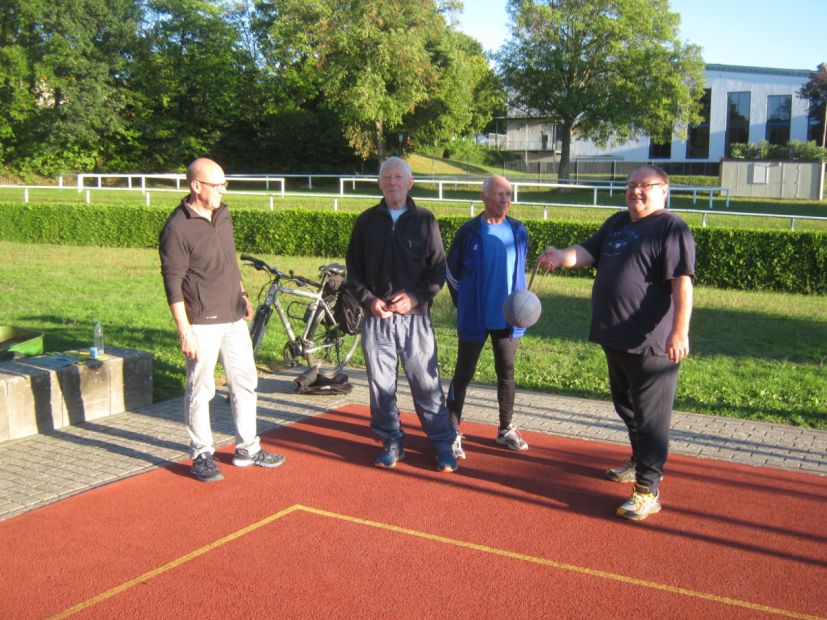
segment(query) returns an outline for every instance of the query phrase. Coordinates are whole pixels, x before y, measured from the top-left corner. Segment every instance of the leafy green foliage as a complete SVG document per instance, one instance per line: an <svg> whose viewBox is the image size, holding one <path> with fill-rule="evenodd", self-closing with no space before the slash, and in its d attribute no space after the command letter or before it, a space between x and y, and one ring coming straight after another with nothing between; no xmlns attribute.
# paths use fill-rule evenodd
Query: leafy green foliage
<svg viewBox="0 0 827 620"><path fill-rule="evenodd" d="M767 140L763 140L757 144L749 143L732 143L731 148L731 157L735 159L788 161L792 160L809 161L820 161L827 160L827 149L818 146L813 142L804 142L792 140L786 145L770 144Z"/></svg>

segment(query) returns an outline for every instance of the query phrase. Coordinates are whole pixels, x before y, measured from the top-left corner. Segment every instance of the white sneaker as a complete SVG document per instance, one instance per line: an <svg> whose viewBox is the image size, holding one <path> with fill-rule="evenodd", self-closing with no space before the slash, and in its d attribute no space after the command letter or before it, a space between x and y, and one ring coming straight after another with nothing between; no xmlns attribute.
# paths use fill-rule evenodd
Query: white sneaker
<svg viewBox="0 0 827 620"><path fill-rule="evenodd" d="M466 454L463 449L461 441L463 436L458 432L456 438L452 444L452 449L453 455L455 459L466 459Z"/></svg>
<svg viewBox="0 0 827 620"><path fill-rule="evenodd" d="M507 446L510 449L514 451L523 451L528 449L528 445L519 434L516 427L511 426L507 429L499 431L496 441L499 444Z"/></svg>
<svg viewBox="0 0 827 620"><path fill-rule="evenodd" d="M649 515L657 513L661 510L661 505L659 501L659 493L655 494L651 493L649 487L643 485L635 484L634 491L630 499L619 507L616 512L618 516L635 521L646 519Z"/></svg>

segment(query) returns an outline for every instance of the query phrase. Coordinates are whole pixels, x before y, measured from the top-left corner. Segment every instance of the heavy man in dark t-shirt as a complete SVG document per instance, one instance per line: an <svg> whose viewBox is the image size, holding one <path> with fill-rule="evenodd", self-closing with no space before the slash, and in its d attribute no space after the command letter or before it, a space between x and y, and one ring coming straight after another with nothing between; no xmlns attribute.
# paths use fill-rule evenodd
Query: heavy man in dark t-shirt
<svg viewBox="0 0 827 620"><path fill-rule="evenodd" d="M637 521L661 510L659 487L668 451L669 431L680 362L689 354L689 329L695 268L695 246L693 237L685 222L665 209L669 188L668 177L659 167L638 168L629 176L626 194L627 210L611 216L590 239L564 249L547 247L539 260L545 269L573 268L594 264L597 270L592 297L592 320L589 338L603 347L607 359L611 393L615 409L627 426L633 455L627 462L606 472L607 478L619 482L635 482L633 496L616 511L619 516Z"/></svg>

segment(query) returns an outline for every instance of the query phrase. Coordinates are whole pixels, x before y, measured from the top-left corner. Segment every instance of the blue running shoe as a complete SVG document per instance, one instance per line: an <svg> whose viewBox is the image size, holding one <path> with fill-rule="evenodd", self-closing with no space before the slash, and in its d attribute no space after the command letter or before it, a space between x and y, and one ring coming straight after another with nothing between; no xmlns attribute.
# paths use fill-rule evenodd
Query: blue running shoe
<svg viewBox="0 0 827 620"><path fill-rule="evenodd" d="M401 443L389 441L385 442L383 451L375 460L374 464L376 467L387 468L393 468L399 460L403 460L405 457L404 451Z"/></svg>
<svg viewBox="0 0 827 620"><path fill-rule="evenodd" d="M456 459L454 455L451 442L446 444L436 444L436 456L437 470L441 472L450 473L456 471L458 467Z"/></svg>

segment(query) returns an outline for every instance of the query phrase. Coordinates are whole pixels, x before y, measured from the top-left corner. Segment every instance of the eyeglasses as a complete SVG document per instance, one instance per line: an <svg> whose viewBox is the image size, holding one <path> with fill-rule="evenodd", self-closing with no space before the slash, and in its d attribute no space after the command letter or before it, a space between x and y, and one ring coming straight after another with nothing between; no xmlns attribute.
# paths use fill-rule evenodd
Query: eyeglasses
<svg viewBox="0 0 827 620"><path fill-rule="evenodd" d="M630 183L626 184L627 191L633 191L639 189L643 191L647 191L654 187L666 185L661 182L654 182L652 183L639 183L641 184Z"/></svg>
<svg viewBox="0 0 827 620"><path fill-rule="evenodd" d="M215 190L222 189L227 190L228 186L228 181L221 183L212 183L196 179L196 181L211 188Z"/></svg>

